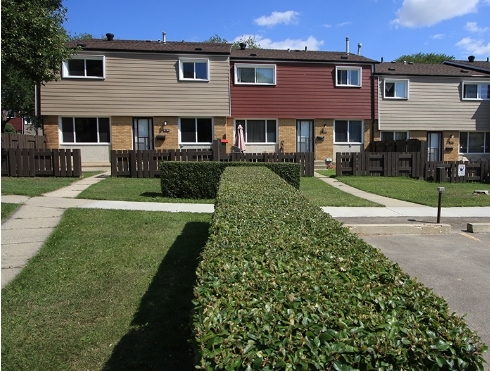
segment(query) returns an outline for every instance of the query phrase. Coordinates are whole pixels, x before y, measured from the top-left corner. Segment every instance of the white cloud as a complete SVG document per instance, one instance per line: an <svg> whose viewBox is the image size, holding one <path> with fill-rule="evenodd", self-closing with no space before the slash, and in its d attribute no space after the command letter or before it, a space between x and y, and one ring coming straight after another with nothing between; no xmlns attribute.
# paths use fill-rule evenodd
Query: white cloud
<svg viewBox="0 0 490 371"><path fill-rule="evenodd" d="M487 56L490 52L490 42L485 45L483 40L476 40L469 37L461 39L458 43L454 44L459 47L469 54L477 56Z"/></svg>
<svg viewBox="0 0 490 371"><path fill-rule="evenodd" d="M446 37L446 35L444 34L434 34L436 35L432 35L431 38L434 39L442 39Z"/></svg>
<svg viewBox="0 0 490 371"><path fill-rule="evenodd" d="M445 20L449 19L476 11L477 6L480 0L404 0L401 8L397 12L397 18L391 22L393 24L397 26L410 27L418 27L431 26Z"/></svg>
<svg viewBox="0 0 490 371"><path fill-rule="evenodd" d="M264 26L271 27L275 25L283 23L286 24L292 24L297 23L297 18L299 14L298 12L290 10L291 11L279 12L274 11L270 16L262 16L254 20L255 23L260 26Z"/></svg>
<svg viewBox="0 0 490 371"><path fill-rule="evenodd" d="M333 26L330 24L324 24L323 26L326 28L330 28Z"/></svg>
<svg viewBox="0 0 490 371"><path fill-rule="evenodd" d="M246 39L250 37L254 38L257 44L259 44L261 48L268 49L288 49L297 50L295 49L304 50L305 45L309 51L310 50L314 51L319 50L324 43L325 42L321 40L317 40L314 36L309 36L306 40L300 39L288 39L280 41L274 41L269 38L265 38L259 35L242 35L239 37L235 38L234 42L242 39Z"/></svg>
<svg viewBox="0 0 490 371"><path fill-rule="evenodd" d="M342 27L348 25L349 25L353 22L343 22L338 24L337 23L337 27Z"/></svg>
<svg viewBox="0 0 490 371"><path fill-rule="evenodd" d="M488 30L488 27L486 27L482 28L478 27L477 22L467 22L465 26L465 30L475 33L482 33Z"/></svg>

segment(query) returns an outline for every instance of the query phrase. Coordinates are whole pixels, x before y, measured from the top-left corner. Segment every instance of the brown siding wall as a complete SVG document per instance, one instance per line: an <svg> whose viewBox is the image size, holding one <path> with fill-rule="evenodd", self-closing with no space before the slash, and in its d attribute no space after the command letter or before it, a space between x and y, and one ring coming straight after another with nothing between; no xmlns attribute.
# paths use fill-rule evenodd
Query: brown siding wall
<svg viewBox="0 0 490 371"><path fill-rule="evenodd" d="M335 87L335 65L331 64L283 63L276 63L276 86L234 85L234 65L232 61L230 74L232 113L232 117L276 117L289 118L316 117L362 119L371 118L374 113L371 98L372 91L371 66L364 66L362 72L362 88Z"/></svg>

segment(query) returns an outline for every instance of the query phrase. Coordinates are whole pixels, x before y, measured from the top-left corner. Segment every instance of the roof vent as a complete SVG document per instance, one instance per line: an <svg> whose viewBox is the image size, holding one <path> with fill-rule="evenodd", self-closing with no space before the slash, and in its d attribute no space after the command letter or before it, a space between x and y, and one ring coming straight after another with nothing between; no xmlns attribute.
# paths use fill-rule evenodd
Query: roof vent
<svg viewBox="0 0 490 371"><path fill-rule="evenodd" d="M391 67L387 69L390 71L395 71L396 69Z"/></svg>
<svg viewBox="0 0 490 371"><path fill-rule="evenodd" d="M468 59L469 62L474 62L475 58L475 56L469 56Z"/></svg>
<svg viewBox="0 0 490 371"><path fill-rule="evenodd" d="M240 43L239 42L240 50L245 50L246 48L246 43L242 43L244 42Z"/></svg>
<svg viewBox="0 0 490 371"><path fill-rule="evenodd" d="M77 45L78 47L82 47L82 48L86 46L86 44L82 43L78 43Z"/></svg>
<svg viewBox="0 0 490 371"><path fill-rule="evenodd" d="M198 51L202 51L202 48L200 47L196 47L195 50Z"/></svg>
<svg viewBox="0 0 490 371"><path fill-rule="evenodd" d="M255 53L251 53L250 56L257 56L257 54Z"/></svg>
<svg viewBox="0 0 490 371"><path fill-rule="evenodd" d="M106 33L107 42L108 41L113 41L114 37L114 34L110 33Z"/></svg>
<svg viewBox="0 0 490 371"><path fill-rule="evenodd" d="M468 73L470 71L463 69L459 72L466 73Z"/></svg>
<svg viewBox="0 0 490 371"><path fill-rule="evenodd" d="M306 45L304 50L307 51L307 47Z"/></svg>
<svg viewBox="0 0 490 371"><path fill-rule="evenodd" d="M413 65L414 63L415 62L409 61L408 64Z"/></svg>
<svg viewBox="0 0 490 371"><path fill-rule="evenodd" d="M341 59L348 59L348 55L343 55L342 54Z"/></svg>

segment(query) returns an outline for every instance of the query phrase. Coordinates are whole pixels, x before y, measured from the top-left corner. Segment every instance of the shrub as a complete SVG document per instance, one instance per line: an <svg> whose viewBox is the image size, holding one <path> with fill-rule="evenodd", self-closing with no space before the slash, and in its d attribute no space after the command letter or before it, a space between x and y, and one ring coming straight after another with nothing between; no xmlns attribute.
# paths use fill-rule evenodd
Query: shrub
<svg viewBox="0 0 490 371"><path fill-rule="evenodd" d="M226 168L231 166L250 167L266 167L270 169L293 186L298 189L300 184L300 165L296 163L262 163L240 162L211 162L205 161L191 162L193 161L186 162L164 161L159 164L161 180L161 188L164 197L201 199L210 198L215 198L217 193L220 178L223 172Z"/></svg>
<svg viewBox="0 0 490 371"><path fill-rule="evenodd" d="M448 314L447 303L427 288L411 279L377 250L367 244L319 208L312 205L299 192L266 169L245 169L229 168L224 172L217 197L208 241L201 255L201 261L197 270L193 321L198 368L209 370L307 370L482 370L482 357L485 347L459 316Z"/></svg>

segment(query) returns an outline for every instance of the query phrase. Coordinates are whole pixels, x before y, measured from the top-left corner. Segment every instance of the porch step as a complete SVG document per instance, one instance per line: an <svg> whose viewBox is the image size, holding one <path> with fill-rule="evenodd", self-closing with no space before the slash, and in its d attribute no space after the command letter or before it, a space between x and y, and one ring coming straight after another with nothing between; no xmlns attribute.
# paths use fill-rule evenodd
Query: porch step
<svg viewBox="0 0 490 371"><path fill-rule="evenodd" d="M315 160L314 163L314 169L317 170L326 170L327 168L326 162L323 160Z"/></svg>

